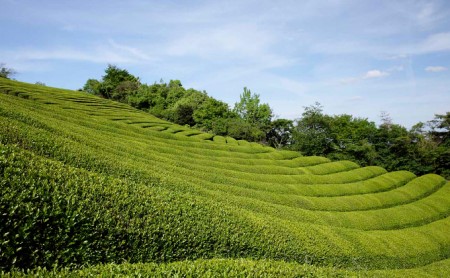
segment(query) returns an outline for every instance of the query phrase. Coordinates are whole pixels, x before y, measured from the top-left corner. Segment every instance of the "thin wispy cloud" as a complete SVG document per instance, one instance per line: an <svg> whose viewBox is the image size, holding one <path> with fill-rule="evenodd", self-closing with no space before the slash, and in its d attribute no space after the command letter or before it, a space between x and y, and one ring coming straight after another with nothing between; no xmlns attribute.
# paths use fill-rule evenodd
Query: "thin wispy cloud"
<svg viewBox="0 0 450 278"><path fill-rule="evenodd" d="M417 51L412 51L412 53L418 53L416 54L424 53L428 53L446 51L450 51L450 32L441 32L443 33L438 33L428 36L426 40L417 46Z"/></svg>
<svg viewBox="0 0 450 278"><path fill-rule="evenodd" d="M7 56L13 61L22 62L26 61L47 60L51 60L55 61L59 60L76 61L83 61L95 63L120 63L124 64L141 63L156 60L156 58L153 58L136 48L116 43L113 39L109 39L105 43L92 45L91 47L82 47L77 48L64 46L60 47L53 47L44 49L30 48L24 48L13 51L9 50L3 51L0 50L0 54Z"/></svg>
<svg viewBox="0 0 450 278"><path fill-rule="evenodd" d="M425 68L425 71L430 72L440 72L447 71L448 69L448 68L441 66L429 66Z"/></svg>

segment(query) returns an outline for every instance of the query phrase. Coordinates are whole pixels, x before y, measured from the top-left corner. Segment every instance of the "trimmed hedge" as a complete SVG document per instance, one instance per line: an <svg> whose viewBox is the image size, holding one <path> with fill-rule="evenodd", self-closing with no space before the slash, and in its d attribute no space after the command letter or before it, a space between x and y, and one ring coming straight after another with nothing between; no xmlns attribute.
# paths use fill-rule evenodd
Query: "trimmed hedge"
<svg viewBox="0 0 450 278"><path fill-rule="evenodd" d="M234 275L254 273L264 275L398 275L421 274L426 270L439 274L449 266L444 260L450 257L450 184L437 175L416 176L406 171L388 173L380 167L361 167L349 161L332 162L323 157L302 157L296 152L280 151L243 141L203 133L166 122L128 106L80 93L0 79L0 213L0 268L4 270L46 267L78 269L90 265L113 263L76 270L34 271L39 275L119 274L142 273L193 275ZM352 272L361 268L373 270L361 272ZM434 262L433 267L424 266ZM386 268L397 270L375 270Z"/></svg>

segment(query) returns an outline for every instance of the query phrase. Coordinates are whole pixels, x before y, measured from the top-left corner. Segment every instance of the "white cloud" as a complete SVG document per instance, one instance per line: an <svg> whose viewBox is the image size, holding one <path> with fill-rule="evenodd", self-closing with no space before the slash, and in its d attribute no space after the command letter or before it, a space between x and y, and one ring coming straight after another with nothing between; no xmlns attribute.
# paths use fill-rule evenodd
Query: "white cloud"
<svg viewBox="0 0 450 278"><path fill-rule="evenodd" d="M423 42L419 45L419 52L424 53L428 53L442 51L446 51L450 50L450 32L447 32L443 33L439 33L431 35Z"/></svg>
<svg viewBox="0 0 450 278"><path fill-rule="evenodd" d="M85 61L96 63L126 63L135 64L155 60L138 49L117 43L113 40L109 40L108 43L98 44L85 49L68 47L60 47L45 49L33 49L27 48L14 51L8 51L0 52L0 54L8 57L16 63L39 61L60 60Z"/></svg>
<svg viewBox="0 0 450 278"><path fill-rule="evenodd" d="M440 72L448 70L448 68L441 66L429 66L425 68L425 71L430 72Z"/></svg>
<svg viewBox="0 0 450 278"><path fill-rule="evenodd" d="M368 79L379 78L387 76L391 73L389 72L399 71L403 70L403 67L398 66L400 67L394 67L389 69L385 71L378 70L376 69L367 71L364 75L356 77L352 77L340 79L339 83L344 85L353 84L358 82L362 80Z"/></svg>
<svg viewBox="0 0 450 278"><path fill-rule="evenodd" d="M388 72L384 72L379 70L370 70L364 75L363 79L379 78L382 77L389 75L389 73Z"/></svg>

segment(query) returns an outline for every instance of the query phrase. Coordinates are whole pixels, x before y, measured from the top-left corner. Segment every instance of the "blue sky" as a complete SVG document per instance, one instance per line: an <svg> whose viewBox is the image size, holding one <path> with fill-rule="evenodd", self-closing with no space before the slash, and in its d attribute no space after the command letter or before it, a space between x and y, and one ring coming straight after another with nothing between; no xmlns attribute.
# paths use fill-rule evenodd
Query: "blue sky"
<svg viewBox="0 0 450 278"><path fill-rule="evenodd" d="M450 4L449 0L437 1L317 1L116 1L64 1L0 0L0 62L17 71L16 79L30 83L43 82L49 86L78 89L90 78L101 78L108 63L114 64L141 78L145 84L161 80L180 79L184 87L207 91L209 95L233 105L238 100L244 86L259 94L262 101L269 103L278 117L293 119L300 117L304 107L319 101L328 114L349 114L378 122L382 110L388 112L395 123L409 127L418 122L431 120L435 114L450 111Z"/></svg>

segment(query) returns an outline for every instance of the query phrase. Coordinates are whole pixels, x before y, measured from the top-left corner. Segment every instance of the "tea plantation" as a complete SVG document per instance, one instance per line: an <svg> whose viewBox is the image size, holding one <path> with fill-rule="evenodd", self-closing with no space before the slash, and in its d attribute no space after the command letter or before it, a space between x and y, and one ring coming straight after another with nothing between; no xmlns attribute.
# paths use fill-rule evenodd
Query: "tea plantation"
<svg viewBox="0 0 450 278"><path fill-rule="evenodd" d="M407 171L389 172L379 167L361 167L350 161L332 162L322 157L301 157L298 152L280 151L254 143L208 134L164 121L129 106L83 93L28 84L0 78L0 273L4 276L39 276L62 277L104 276L207 277L287 277L310 276L441 277L450 275L450 182L439 176L431 174L418 177Z"/></svg>

